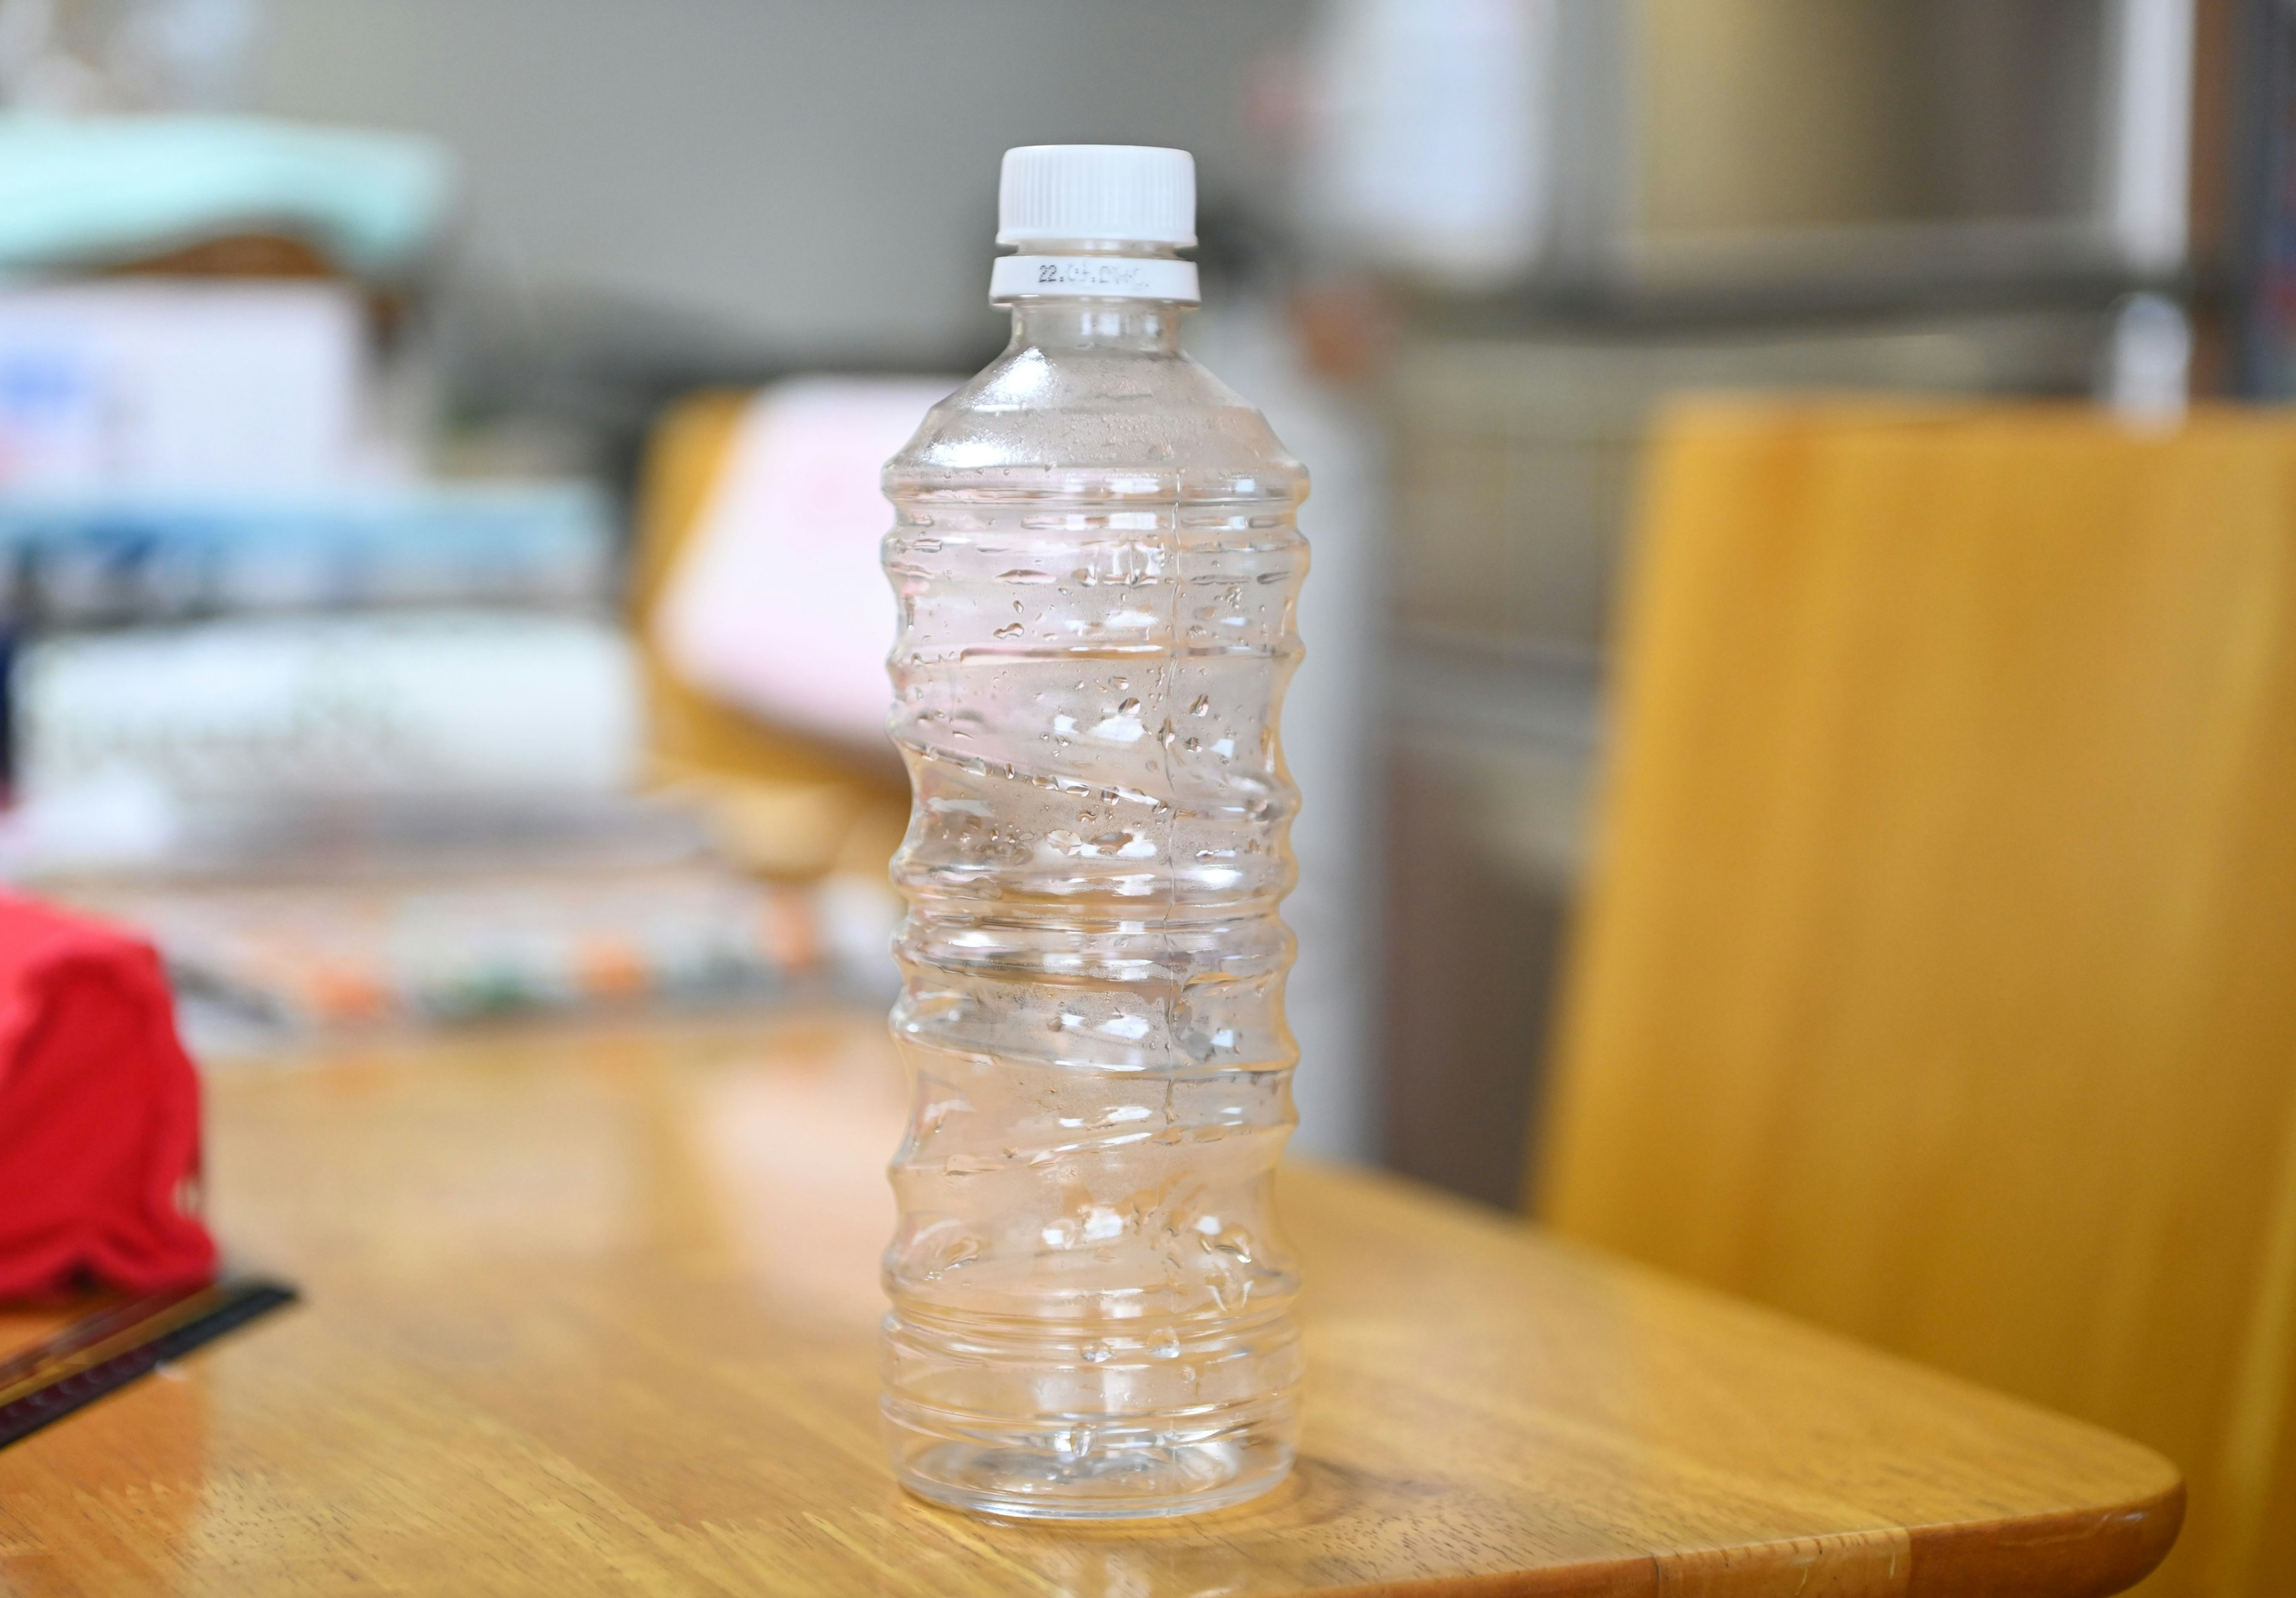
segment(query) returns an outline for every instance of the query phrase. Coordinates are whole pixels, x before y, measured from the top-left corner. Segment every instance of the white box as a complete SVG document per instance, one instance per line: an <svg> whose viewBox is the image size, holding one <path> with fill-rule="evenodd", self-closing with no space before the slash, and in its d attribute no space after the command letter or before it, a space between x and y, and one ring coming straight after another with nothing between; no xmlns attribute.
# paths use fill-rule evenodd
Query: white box
<svg viewBox="0 0 2296 1598"><path fill-rule="evenodd" d="M305 488L341 479L356 462L367 368L362 303L345 283L121 280L0 289L0 488L54 492L191 488L247 491Z"/></svg>

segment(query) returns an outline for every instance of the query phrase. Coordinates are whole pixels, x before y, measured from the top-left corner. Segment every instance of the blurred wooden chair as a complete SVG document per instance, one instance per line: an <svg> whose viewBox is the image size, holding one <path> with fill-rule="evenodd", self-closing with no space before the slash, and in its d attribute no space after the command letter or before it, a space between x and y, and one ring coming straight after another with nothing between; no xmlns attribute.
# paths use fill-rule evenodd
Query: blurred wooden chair
<svg viewBox="0 0 2296 1598"><path fill-rule="evenodd" d="M1710 405L1680 413L1657 448L1629 607L1594 884L1574 944L1532 1201L1554 1227L2109 1426L2170 1454L2191 1482L2186 1536L2144 1594L2279 1596L2296 1590L2296 418L2269 411L2208 413L2151 436L2084 409Z"/></svg>
<svg viewBox="0 0 2296 1598"><path fill-rule="evenodd" d="M666 412L649 441L636 506L636 536L627 590L633 628L640 643L652 781L699 799L711 815L721 843L734 856L768 875L808 876L838 867L881 875L906 824L909 798L906 778L890 746L878 762L756 718L692 688L668 666L653 639L653 615L676 561L709 502L752 397L748 391L706 391L681 400Z"/></svg>

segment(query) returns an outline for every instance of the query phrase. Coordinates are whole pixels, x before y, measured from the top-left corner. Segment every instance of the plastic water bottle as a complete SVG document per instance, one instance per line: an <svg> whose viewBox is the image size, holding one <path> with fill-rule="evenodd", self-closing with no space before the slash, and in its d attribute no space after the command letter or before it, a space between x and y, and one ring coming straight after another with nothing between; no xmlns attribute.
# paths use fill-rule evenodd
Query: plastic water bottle
<svg viewBox="0 0 2296 1598"><path fill-rule="evenodd" d="M1179 150L1084 145L1019 148L1004 157L998 240L990 298L1013 308L1013 341L988 368L934 410L884 474L897 517L884 554L899 603L893 731L913 776L914 810L893 872L908 909L897 945L906 979L892 1026L915 1083L913 1120L891 1170L902 1219L888 1252L884 1415L899 1478L923 1496L994 1515L1090 1519L1186 1514L1244 1501L1280 1483L1294 1459L1300 1362L1292 1310L1297 1282L1271 1207L1271 1174L1294 1120L1282 987L1293 947L1276 909L1294 874L1286 834L1297 801L1277 744L1278 701L1300 652L1292 616L1308 553L1294 521L1308 480L1257 412L1178 349L1180 316L1196 303L1193 158Z"/></svg>

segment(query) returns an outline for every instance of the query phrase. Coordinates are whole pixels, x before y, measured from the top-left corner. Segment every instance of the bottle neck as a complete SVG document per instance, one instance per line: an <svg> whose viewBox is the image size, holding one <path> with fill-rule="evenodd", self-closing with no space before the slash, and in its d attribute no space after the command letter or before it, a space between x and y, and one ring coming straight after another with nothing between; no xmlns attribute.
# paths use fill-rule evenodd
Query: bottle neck
<svg viewBox="0 0 2296 1598"><path fill-rule="evenodd" d="M1014 300L1012 305L1013 341L1018 345L1054 351L1068 350L1170 356L1178 355L1181 316L1194 307L1173 301L1090 299L1043 298Z"/></svg>
<svg viewBox="0 0 2296 1598"><path fill-rule="evenodd" d="M1181 317L1194 307L1194 267L1182 262L1176 249L1163 245L1081 240L1021 243L1017 254L1049 264L1022 274L1008 295L1015 345L1048 349L1177 356ZM1055 271L1071 281L1094 275L1095 261L1110 264L1109 292L1028 291ZM1148 274L1185 274L1184 299L1160 297L1169 291L1163 276L1145 276L1124 269L1136 262Z"/></svg>

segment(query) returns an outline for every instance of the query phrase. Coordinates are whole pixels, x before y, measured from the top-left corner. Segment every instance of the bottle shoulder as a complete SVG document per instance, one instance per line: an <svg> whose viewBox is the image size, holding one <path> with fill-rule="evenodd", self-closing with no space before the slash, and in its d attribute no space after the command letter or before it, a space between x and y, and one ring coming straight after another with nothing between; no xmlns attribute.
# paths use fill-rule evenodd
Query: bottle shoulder
<svg viewBox="0 0 2296 1598"><path fill-rule="evenodd" d="M917 432L885 468L885 488L895 495L1004 482L1017 488L1083 476L1117 478L1136 484L1117 491L1164 496L1174 489L1247 480L1253 496L1297 500L1306 496L1308 476L1255 407L1187 355L1058 349L1016 345L929 413Z"/></svg>

